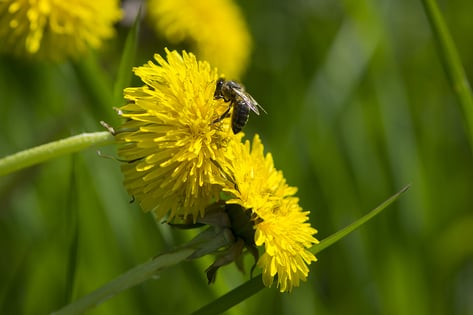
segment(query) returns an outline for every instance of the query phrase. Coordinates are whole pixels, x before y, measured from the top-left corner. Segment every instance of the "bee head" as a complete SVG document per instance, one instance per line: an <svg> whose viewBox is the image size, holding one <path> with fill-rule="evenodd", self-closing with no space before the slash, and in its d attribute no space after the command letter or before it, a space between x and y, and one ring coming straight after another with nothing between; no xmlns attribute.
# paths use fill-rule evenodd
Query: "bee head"
<svg viewBox="0 0 473 315"><path fill-rule="evenodd" d="M214 99L219 99L223 97L222 90L223 86L225 82L225 79L221 78L219 78L216 83L216 88L214 94Z"/></svg>

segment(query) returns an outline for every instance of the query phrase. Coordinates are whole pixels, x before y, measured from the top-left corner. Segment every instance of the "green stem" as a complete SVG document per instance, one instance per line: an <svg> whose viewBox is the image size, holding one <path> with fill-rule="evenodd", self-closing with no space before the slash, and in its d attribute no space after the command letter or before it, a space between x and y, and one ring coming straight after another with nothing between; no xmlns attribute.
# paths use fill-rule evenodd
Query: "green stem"
<svg viewBox="0 0 473 315"><path fill-rule="evenodd" d="M27 167L32 166L59 156L77 152L85 148L95 145L103 145L113 143L114 139L112 135L109 132L105 131L103 132L85 133L42 145L13 154L0 159L0 176L2 176Z"/></svg>
<svg viewBox="0 0 473 315"><path fill-rule="evenodd" d="M93 307L98 305L115 295L148 279L159 271L168 267L179 263L187 259L194 251L193 249L183 249L178 251L165 254L158 256L147 262L137 266L108 283L102 287L78 300L77 301L66 306L53 314L58 315L64 315L81 314Z"/></svg>
<svg viewBox="0 0 473 315"><path fill-rule="evenodd" d="M459 55L449 31L435 0L422 0L423 5L438 46L441 59L450 84L458 101L461 105L465 114L469 137L470 145L473 151L473 95L466 75L463 68Z"/></svg>

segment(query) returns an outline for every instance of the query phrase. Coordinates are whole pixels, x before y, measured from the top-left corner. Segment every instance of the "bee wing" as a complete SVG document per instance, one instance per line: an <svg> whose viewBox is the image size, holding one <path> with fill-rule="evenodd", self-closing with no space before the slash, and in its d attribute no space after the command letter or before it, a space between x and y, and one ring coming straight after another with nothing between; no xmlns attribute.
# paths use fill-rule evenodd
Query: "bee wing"
<svg viewBox="0 0 473 315"><path fill-rule="evenodd" d="M258 108L262 110L266 115L267 113L264 108L260 105L258 103L251 95L243 90L234 89L234 92L243 99L250 109L258 115L260 114Z"/></svg>

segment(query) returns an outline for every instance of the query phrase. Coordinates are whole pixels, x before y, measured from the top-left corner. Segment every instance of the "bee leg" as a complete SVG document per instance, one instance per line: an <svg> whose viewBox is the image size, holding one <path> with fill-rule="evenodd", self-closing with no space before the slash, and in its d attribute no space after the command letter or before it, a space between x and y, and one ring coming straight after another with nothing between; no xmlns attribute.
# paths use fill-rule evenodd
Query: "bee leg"
<svg viewBox="0 0 473 315"><path fill-rule="evenodd" d="M226 111L218 118L213 121L212 124L213 124L217 123L230 116L230 112L232 105L233 104L230 104Z"/></svg>
<svg viewBox="0 0 473 315"><path fill-rule="evenodd" d="M230 102L231 100L231 99L221 94L214 94L214 100L222 99L226 102Z"/></svg>

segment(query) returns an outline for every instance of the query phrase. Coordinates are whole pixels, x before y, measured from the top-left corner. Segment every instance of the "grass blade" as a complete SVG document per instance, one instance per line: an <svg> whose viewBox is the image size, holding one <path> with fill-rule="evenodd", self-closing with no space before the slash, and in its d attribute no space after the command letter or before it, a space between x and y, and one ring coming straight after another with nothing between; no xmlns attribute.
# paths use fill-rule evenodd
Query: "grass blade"
<svg viewBox="0 0 473 315"><path fill-rule="evenodd" d="M473 151L473 97L471 88L461 62L457 49L435 0L422 0L423 5L435 38L437 45L439 54L449 82L458 101L461 105L465 114L468 131L468 136L471 148Z"/></svg>
<svg viewBox="0 0 473 315"><path fill-rule="evenodd" d="M402 194L410 188L410 185L405 185L399 192L392 196L370 212L351 224L331 235L323 240L318 244L314 246L312 252L316 254L322 251L332 245L360 227L374 217L380 213L400 197L401 193Z"/></svg>
<svg viewBox="0 0 473 315"><path fill-rule="evenodd" d="M133 268L108 283L95 291L64 307L53 314L60 315L64 315L81 314L102 303L115 295L143 282L158 272L166 268L174 265L185 260L193 253L193 249L184 249L175 252L171 252L158 256L147 262Z"/></svg>
<svg viewBox="0 0 473 315"><path fill-rule="evenodd" d="M243 301L261 291L264 287L262 280L261 274L243 284L210 303L204 306L191 314L194 315L205 315L220 314Z"/></svg>

